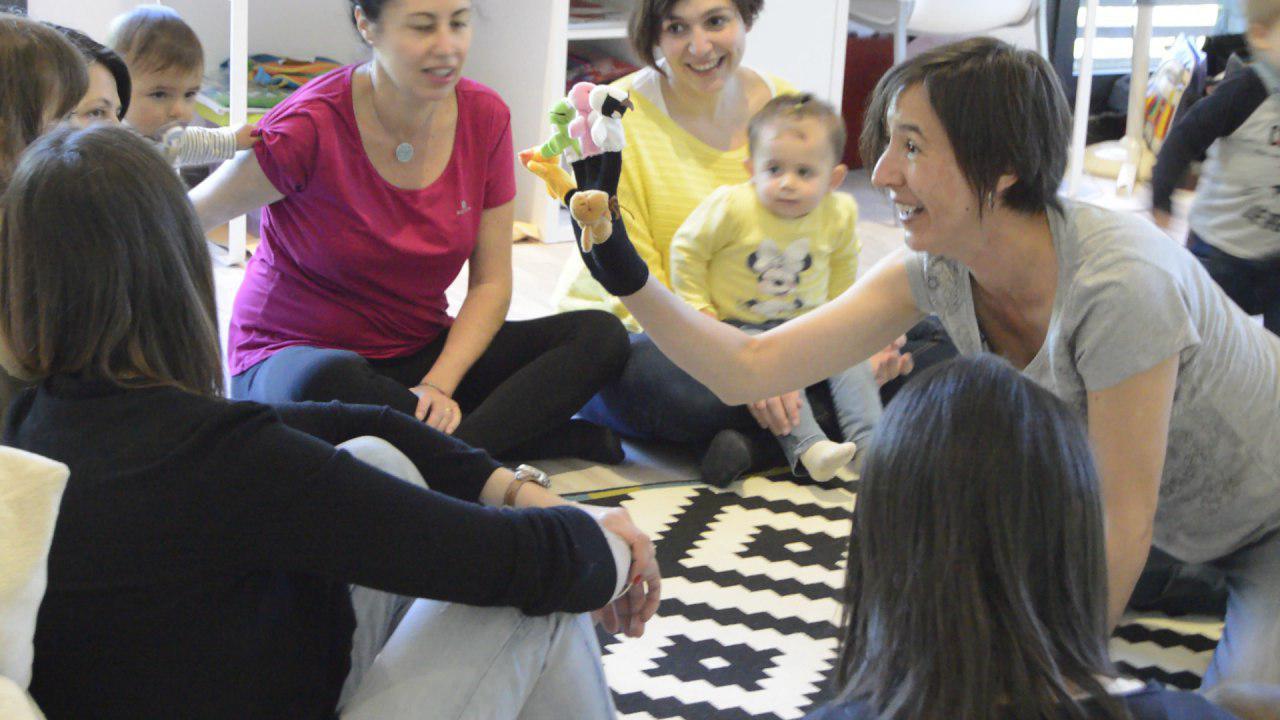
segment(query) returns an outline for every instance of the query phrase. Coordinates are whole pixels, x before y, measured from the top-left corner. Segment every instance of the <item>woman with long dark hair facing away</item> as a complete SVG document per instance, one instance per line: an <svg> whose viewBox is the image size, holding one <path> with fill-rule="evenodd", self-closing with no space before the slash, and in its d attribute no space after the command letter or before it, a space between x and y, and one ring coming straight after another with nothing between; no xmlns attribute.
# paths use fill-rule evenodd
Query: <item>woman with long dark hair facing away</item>
<svg viewBox="0 0 1280 720"><path fill-rule="evenodd" d="M224 400L212 274L205 239L178 178L153 145L126 128L56 129L29 148L13 176L0 229L0 357L17 374L40 381L14 401L4 443L66 463L71 470L50 549L47 589L37 622L31 692L50 718L321 718L476 717L613 717L612 704L587 611L600 611L607 627L638 635L657 607L660 581L651 543L623 511L571 506L481 452L391 408L326 403L271 406Z"/></svg>
<svg viewBox="0 0 1280 720"><path fill-rule="evenodd" d="M1197 696L1119 678L1108 657L1106 563L1101 490L1084 427L1071 408L994 356L980 355L932 367L902 390L873 435L859 488L849 549L841 652L837 670L841 699L812 716L815 720L963 720L1090 718L1150 720L1224 719L1234 717Z"/></svg>

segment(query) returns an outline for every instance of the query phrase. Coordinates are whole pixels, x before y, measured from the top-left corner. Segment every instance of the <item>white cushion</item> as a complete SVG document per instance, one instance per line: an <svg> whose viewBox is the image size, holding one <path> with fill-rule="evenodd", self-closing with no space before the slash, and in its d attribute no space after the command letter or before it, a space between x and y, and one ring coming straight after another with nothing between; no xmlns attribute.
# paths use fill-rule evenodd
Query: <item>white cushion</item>
<svg viewBox="0 0 1280 720"><path fill-rule="evenodd" d="M45 717L31 699L28 694L9 678L0 676L0 718L7 720L45 720Z"/></svg>
<svg viewBox="0 0 1280 720"><path fill-rule="evenodd" d="M11 679L19 689L25 689L30 682L36 616L46 587L47 575L47 560L58 510L69 472L64 464L10 447L0 447L0 675ZM1 712L0 717L10 717Z"/></svg>

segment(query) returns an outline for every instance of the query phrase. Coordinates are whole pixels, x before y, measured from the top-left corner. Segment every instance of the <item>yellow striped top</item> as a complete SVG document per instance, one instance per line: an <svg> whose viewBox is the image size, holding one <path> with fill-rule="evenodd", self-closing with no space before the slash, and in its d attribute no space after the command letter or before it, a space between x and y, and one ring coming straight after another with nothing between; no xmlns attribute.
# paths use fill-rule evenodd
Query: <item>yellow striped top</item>
<svg viewBox="0 0 1280 720"><path fill-rule="evenodd" d="M679 126L668 114L663 99L658 71L648 66L614 83L628 91L635 108L622 117L626 136L618 198L630 240L655 277L670 288L670 242L679 227L698 204L720 186L743 183L750 178L744 164L748 156L746 145L726 152L709 146ZM633 333L641 329L618 299L610 295L592 278L576 253L562 272L553 300L558 310L604 309L620 317ZM795 91L792 86L776 78L760 74L774 96Z"/></svg>

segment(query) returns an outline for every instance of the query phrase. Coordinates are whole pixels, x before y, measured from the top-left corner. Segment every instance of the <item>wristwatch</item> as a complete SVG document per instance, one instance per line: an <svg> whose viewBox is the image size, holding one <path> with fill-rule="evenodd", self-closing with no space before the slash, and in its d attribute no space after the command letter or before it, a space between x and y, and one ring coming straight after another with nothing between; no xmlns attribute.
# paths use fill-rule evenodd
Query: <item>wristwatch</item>
<svg viewBox="0 0 1280 720"><path fill-rule="evenodd" d="M513 477L504 494L503 505L509 507L514 506L517 493L523 485L531 482L549 490L551 484L548 474L532 466L525 464L521 464L515 468Z"/></svg>
<svg viewBox="0 0 1280 720"><path fill-rule="evenodd" d="M514 469L515 479L519 481L533 482L539 485L545 489L549 489L551 485L549 477L547 473L533 466L526 464L521 464Z"/></svg>

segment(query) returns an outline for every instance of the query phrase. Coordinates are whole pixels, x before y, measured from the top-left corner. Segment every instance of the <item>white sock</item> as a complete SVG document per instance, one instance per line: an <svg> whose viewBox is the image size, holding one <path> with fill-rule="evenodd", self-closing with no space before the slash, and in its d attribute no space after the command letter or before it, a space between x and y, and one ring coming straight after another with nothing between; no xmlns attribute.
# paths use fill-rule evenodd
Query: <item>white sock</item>
<svg viewBox="0 0 1280 720"><path fill-rule="evenodd" d="M860 480L860 474L854 467L853 463L849 463L837 470L834 477L843 481L850 482Z"/></svg>
<svg viewBox="0 0 1280 720"><path fill-rule="evenodd" d="M828 440L819 440L800 455L800 462L814 480L823 481L830 480L837 472L851 461L856 452L857 447L853 442L839 443Z"/></svg>

